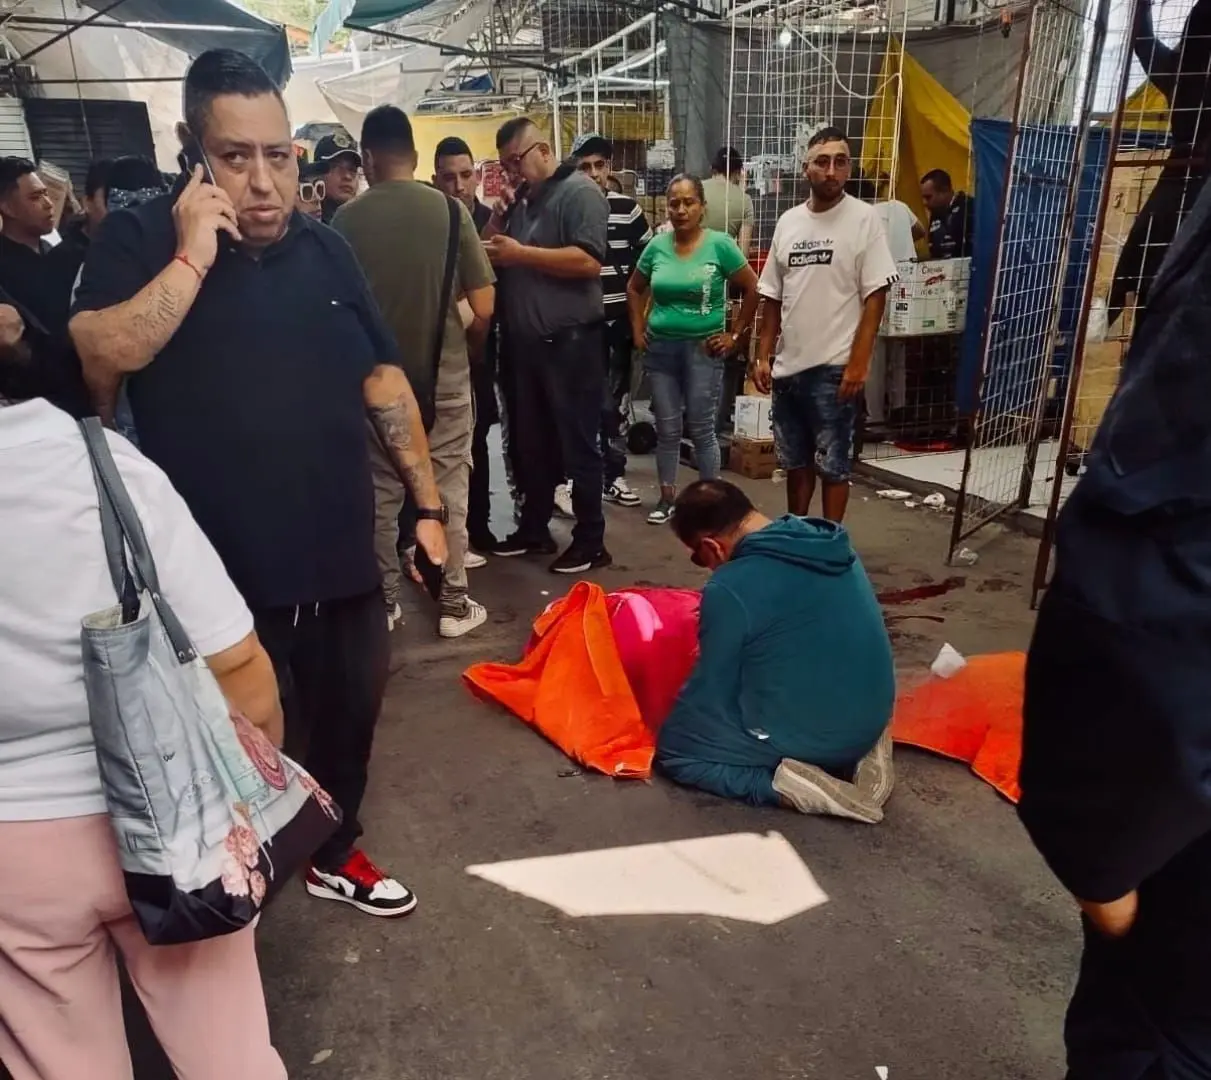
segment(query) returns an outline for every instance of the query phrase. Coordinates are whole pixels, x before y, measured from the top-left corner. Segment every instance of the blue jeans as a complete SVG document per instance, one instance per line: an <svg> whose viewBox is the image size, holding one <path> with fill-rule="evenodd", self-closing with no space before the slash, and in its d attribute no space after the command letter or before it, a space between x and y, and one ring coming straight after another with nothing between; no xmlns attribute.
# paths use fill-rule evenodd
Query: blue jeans
<svg viewBox="0 0 1211 1080"><path fill-rule="evenodd" d="M683 422L694 445L700 479L718 479L721 469L721 455L716 433L716 420L724 372L724 359L708 354L700 340L653 340L649 344L644 363L650 385L657 432L657 471L661 487L676 487Z"/></svg>
<svg viewBox="0 0 1211 1080"><path fill-rule="evenodd" d="M779 465L787 471L812 469L827 483L844 483L851 473L857 405L855 398L843 401L838 396L845 369L842 365L816 366L772 381L772 422Z"/></svg>

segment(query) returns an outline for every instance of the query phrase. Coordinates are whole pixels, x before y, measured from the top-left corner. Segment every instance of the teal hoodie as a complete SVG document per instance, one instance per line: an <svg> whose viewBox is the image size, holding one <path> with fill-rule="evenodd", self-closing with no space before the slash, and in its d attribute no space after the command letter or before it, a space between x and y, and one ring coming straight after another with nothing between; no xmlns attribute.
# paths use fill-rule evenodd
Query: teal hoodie
<svg viewBox="0 0 1211 1080"><path fill-rule="evenodd" d="M701 655L659 734L657 761L662 770L679 782L757 804L777 803L771 777L781 759L789 757L844 774L873 746L891 718L895 692L892 653L882 614L867 576L843 527L824 520L785 516L743 539L703 590L699 632Z"/></svg>

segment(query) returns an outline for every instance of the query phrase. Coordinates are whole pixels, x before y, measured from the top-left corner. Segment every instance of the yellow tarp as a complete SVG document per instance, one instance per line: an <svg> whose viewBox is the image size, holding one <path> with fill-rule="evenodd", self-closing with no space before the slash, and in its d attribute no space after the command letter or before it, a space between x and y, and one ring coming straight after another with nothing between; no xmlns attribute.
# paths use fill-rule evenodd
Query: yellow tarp
<svg viewBox="0 0 1211 1080"><path fill-rule="evenodd" d="M889 195L909 205L924 224L929 216L919 194L919 180L926 172L939 167L950 174L956 190L971 190L970 164L971 152L969 112L918 62L906 52L903 56L898 155L896 151L897 77L900 70L902 44L891 37L884 59L876 96L872 101L864 133L860 166L867 177L891 179Z"/></svg>
<svg viewBox="0 0 1211 1080"><path fill-rule="evenodd" d="M1128 133L1139 131L1167 132L1169 128L1169 118L1170 110L1168 102L1162 93L1147 80L1130 95L1125 104L1121 131Z"/></svg>

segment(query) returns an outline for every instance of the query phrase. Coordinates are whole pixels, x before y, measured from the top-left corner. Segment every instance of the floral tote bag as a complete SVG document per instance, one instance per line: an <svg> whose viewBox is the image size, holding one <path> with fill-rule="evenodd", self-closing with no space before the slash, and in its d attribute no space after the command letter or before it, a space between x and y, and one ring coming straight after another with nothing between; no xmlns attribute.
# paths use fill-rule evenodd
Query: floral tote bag
<svg viewBox="0 0 1211 1080"><path fill-rule="evenodd" d="M141 524L113 460L99 420L81 422L97 485L104 541L119 603L82 620L82 646L91 725L103 787L132 909L151 944L195 942L249 926L271 896L338 827L340 809L302 768L280 753L245 717L233 715L217 682L160 591L155 565Z"/></svg>

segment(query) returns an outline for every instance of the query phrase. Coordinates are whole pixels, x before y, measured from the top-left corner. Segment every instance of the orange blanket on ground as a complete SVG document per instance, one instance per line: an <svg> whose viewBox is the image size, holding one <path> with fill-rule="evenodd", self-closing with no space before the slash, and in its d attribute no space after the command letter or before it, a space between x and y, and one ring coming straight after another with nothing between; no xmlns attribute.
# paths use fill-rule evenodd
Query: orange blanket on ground
<svg viewBox="0 0 1211 1080"><path fill-rule="evenodd" d="M1022 716L1026 654L1014 652L971 657L964 668L946 680L933 676L916 688L902 692L896 702L892 731L896 742L925 749L969 764L974 773L1015 804L1020 799L1019 774L1022 745Z"/></svg>
<svg viewBox="0 0 1211 1080"><path fill-rule="evenodd" d="M483 663L471 666L463 676L475 692L501 704L534 727L576 761L618 778L647 778L651 773L655 747L655 736L643 720L615 644L605 594L598 585L579 581L566 596L554 602L534 623L535 638L525 656L516 664Z"/></svg>

